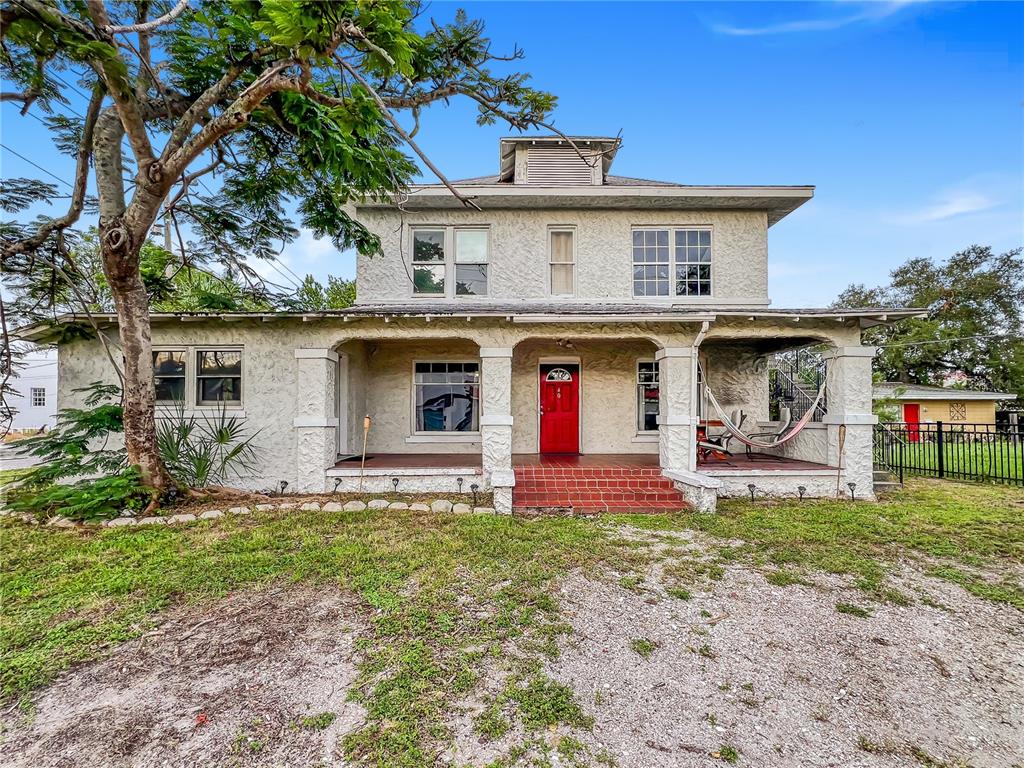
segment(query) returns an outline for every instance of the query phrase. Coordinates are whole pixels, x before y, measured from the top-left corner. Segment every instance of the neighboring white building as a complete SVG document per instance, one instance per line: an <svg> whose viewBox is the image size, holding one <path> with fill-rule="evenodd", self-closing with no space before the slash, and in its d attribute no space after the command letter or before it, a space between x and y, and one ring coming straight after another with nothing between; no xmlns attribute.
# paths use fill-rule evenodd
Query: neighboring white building
<svg viewBox="0 0 1024 768"><path fill-rule="evenodd" d="M828 496L855 483L858 499L872 496L872 347L861 346L861 329L919 314L911 309L773 309L768 296L768 230L814 196L812 186L695 186L610 175L619 139L581 136L575 140L589 161L559 137L502 139L499 174L454 183L475 205L469 208L442 185L418 185L397 205L369 200L354 207L355 216L382 241L382 255L358 257L356 306L333 312L197 313L151 315L159 419L183 400L188 413L215 413L222 407L258 432L259 461L240 485L311 492L362 490L376 492L493 491L497 510L554 506L588 510L679 509L684 496L702 509L713 506L715 495L791 495ZM723 426L702 404L707 385L730 414L745 414L745 432L781 432L786 424L770 424L767 360L778 351L827 344L827 413L779 449L750 455L734 440L727 460L697 443ZM61 407L82 405L81 387L98 380L116 381L100 342L78 339L60 346ZM364 416L372 417L364 479L352 455L361 453ZM116 315L95 315L110 343L117 341ZM40 342L55 337L51 325L24 330L23 337ZM823 258L827 258L828 234L822 233Z"/></svg>
<svg viewBox="0 0 1024 768"><path fill-rule="evenodd" d="M19 361L24 364L17 368L8 383L15 392L7 396L8 405L14 412L10 431L37 430L43 427L50 429L55 425L57 409L57 350L35 347Z"/></svg>

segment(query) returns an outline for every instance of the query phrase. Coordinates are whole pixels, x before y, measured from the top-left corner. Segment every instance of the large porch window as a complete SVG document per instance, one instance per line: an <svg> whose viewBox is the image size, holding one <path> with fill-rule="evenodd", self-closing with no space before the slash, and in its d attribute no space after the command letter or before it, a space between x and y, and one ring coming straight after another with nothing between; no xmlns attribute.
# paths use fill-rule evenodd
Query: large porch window
<svg viewBox="0 0 1024 768"><path fill-rule="evenodd" d="M657 362L649 361L639 361L637 365L637 429L641 432L650 432L658 430L658 417L660 406L659 366Z"/></svg>
<svg viewBox="0 0 1024 768"><path fill-rule="evenodd" d="M414 387L415 431L421 433L444 432L479 432L479 401L480 367L478 362L445 362L415 362L414 367Z"/></svg>

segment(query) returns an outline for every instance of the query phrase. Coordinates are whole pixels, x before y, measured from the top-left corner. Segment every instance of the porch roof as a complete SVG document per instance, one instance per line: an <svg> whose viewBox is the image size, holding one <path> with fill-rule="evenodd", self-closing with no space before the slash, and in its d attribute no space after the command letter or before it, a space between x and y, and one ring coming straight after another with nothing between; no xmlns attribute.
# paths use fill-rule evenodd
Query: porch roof
<svg viewBox="0 0 1024 768"><path fill-rule="evenodd" d="M666 322L698 323L728 318L766 319L858 321L865 327L923 315L922 309L879 307L849 308L812 308L726 307L666 304L560 302L544 301L492 302L454 302L419 301L406 303L362 304L340 310L312 311L234 312L199 312L151 313L151 322L178 322L258 320L268 322L280 319L289 319L310 322L323 319L359 320L363 319L422 318L426 321L449 318L496 318L515 323ZM33 323L13 330L12 337L24 341L47 342L59 335L54 331L59 326L90 322L90 315L66 313L57 316L51 321ZM118 317L113 313L92 313L91 320L105 327L116 325Z"/></svg>

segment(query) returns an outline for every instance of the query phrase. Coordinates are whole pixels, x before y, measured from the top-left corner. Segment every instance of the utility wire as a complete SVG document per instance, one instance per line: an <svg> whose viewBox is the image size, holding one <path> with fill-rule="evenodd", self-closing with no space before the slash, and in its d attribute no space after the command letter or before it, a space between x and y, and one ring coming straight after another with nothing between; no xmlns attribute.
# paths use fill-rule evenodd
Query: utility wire
<svg viewBox="0 0 1024 768"><path fill-rule="evenodd" d="M21 154L0 142L0 147L34 167L42 172L73 189L75 189L73 185L50 171Z"/></svg>
<svg viewBox="0 0 1024 768"><path fill-rule="evenodd" d="M870 345L884 348L897 347L903 347L945 343L959 341L964 341L994 338L1024 338L1016 333L1003 333L1001 334L993 334L959 337L944 339L927 340L914 342L906 342L886 344L880 344Z"/></svg>

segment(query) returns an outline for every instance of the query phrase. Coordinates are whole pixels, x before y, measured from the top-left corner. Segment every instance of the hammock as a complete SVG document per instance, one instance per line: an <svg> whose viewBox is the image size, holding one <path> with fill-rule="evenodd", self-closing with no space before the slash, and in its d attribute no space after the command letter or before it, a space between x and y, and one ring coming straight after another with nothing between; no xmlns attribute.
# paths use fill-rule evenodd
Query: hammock
<svg viewBox="0 0 1024 768"><path fill-rule="evenodd" d="M738 426L733 423L715 398L709 386L705 383L704 389L709 402L714 407L727 431L743 444L754 448L769 449L781 446L796 436L810 421L825 392L825 380L823 377L822 383L813 402L804 414L793 426L791 430L784 435L769 443L752 439L740 430Z"/></svg>

